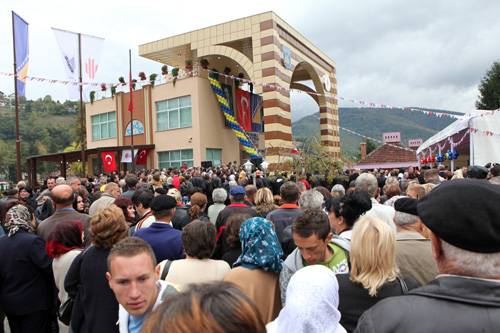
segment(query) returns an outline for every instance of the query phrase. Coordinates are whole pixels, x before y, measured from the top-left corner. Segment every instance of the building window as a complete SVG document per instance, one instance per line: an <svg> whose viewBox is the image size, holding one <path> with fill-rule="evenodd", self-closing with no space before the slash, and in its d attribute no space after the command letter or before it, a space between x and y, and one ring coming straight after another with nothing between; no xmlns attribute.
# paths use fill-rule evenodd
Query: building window
<svg viewBox="0 0 500 333"><path fill-rule="evenodd" d="M222 165L222 159L221 157L222 151L221 149L217 149L207 148L206 151L206 160L208 161L212 161L212 166L214 167L218 167Z"/></svg>
<svg viewBox="0 0 500 333"><path fill-rule="evenodd" d="M185 150L177 150L162 152L158 152L159 167L160 169L164 168L175 167L180 167L186 163L189 167L193 167L193 149L187 149Z"/></svg>
<svg viewBox="0 0 500 333"><path fill-rule="evenodd" d="M192 126L191 111L191 96L186 96L182 97L176 98L168 100L156 102L157 130L160 131L188 127Z"/></svg>
<svg viewBox="0 0 500 333"><path fill-rule="evenodd" d="M116 138L116 112L112 111L104 114L96 115L91 117L92 127L92 139L93 141L112 138Z"/></svg>

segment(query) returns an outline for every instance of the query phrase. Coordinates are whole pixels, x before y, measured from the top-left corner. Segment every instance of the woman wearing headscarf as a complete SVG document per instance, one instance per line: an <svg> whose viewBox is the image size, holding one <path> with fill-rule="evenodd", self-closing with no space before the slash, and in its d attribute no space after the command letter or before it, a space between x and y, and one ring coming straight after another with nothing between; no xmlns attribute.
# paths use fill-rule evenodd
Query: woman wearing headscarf
<svg viewBox="0 0 500 333"><path fill-rule="evenodd" d="M51 323L52 287L53 283L52 270L52 259L47 254L44 240L36 235L34 215L23 205L16 205L7 212L4 227L8 235L0 237L0 252L2 256L0 268L0 284L1 302L8 319L11 332L50 332Z"/></svg>
<svg viewBox="0 0 500 333"><path fill-rule="evenodd" d="M248 296L254 300L261 312L263 321L267 323L275 319L281 309L281 304L279 284L279 274L283 266L282 256L283 252L274 228L271 222L261 217L255 217L247 220L241 225L240 234L240 239L242 246L242 253L238 259L233 265L234 268L223 278L223 281L233 282L243 290Z"/></svg>
<svg viewBox="0 0 500 333"><path fill-rule="evenodd" d="M183 228L194 220L209 221L209 216L205 213L205 209L207 205L207 198L203 193L197 192L192 194L190 200L191 206L188 212L189 213L182 218L179 223L179 229L181 232Z"/></svg>
<svg viewBox="0 0 500 333"><path fill-rule="evenodd" d="M384 298L402 295L419 286L418 282L413 277L401 279L397 277L398 271L395 259L396 243L395 234L391 228L386 222L374 217L365 217L355 223L352 233L350 254L351 262L351 269L350 274L337 274L339 286L339 310L342 316L340 323L349 332L353 332L361 315L368 309Z"/></svg>
<svg viewBox="0 0 500 333"><path fill-rule="evenodd" d="M64 288L64 281L68 270L76 256L83 250L83 224L79 221L68 220L62 222L56 226L49 236L46 245L46 250L49 256L54 258L52 265L53 273L56 286L58 290L58 296L59 300L62 304L67 300L68 295ZM61 322L59 324L60 332L68 332L68 327Z"/></svg>
<svg viewBox="0 0 500 333"><path fill-rule="evenodd" d="M336 276L331 270L321 265L312 265L299 270L291 278L287 288L287 297L286 306L281 310L277 319L267 325L267 333L282 332L331 332L336 333L347 332L339 323L341 316L338 310L339 300L339 288Z"/></svg>

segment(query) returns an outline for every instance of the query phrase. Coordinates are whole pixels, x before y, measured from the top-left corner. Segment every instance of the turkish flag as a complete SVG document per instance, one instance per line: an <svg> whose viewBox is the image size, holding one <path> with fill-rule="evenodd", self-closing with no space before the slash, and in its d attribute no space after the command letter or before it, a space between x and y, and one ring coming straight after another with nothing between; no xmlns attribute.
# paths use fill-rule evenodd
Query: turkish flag
<svg viewBox="0 0 500 333"><path fill-rule="evenodd" d="M244 91L240 89L236 89L237 104L238 110L238 118L239 124L242 129L246 131L252 131L252 120L250 104L250 94L248 91Z"/></svg>
<svg viewBox="0 0 500 333"><path fill-rule="evenodd" d="M146 165L149 149L140 149L137 154L136 166L137 165Z"/></svg>
<svg viewBox="0 0 500 333"><path fill-rule="evenodd" d="M115 155L113 151L107 151L105 152L101 152L101 156L103 161L104 170L106 173L110 173L116 171L117 171L117 167L115 157Z"/></svg>

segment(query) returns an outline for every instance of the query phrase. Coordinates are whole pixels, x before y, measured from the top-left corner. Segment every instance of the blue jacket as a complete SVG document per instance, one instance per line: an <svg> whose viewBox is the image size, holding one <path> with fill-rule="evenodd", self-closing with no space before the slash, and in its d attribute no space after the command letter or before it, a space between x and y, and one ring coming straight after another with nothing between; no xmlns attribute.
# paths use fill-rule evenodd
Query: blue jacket
<svg viewBox="0 0 500 333"><path fill-rule="evenodd" d="M182 259L186 258L183 252L183 246L181 240L181 236L182 232L173 228L172 226L166 223L154 222L148 227L137 230L133 235L141 238L150 244L155 254L158 263L166 259L173 260Z"/></svg>

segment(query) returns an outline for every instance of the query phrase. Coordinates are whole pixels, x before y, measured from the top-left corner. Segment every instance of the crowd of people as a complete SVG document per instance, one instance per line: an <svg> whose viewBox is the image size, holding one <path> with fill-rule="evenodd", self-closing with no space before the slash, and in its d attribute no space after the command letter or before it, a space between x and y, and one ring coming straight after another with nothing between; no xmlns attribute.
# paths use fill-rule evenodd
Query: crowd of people
<svg viewBox="0 0 500 333"><path fill-rule="evenodd" d="M312 174L247 175L241 166L230 164L214 168L176 168L117 173L84 178L71 175L67 177L48 177L37 190L23 181L4 191L0 206L0 320L7 318L11 332L377 332L480 332L495 332L500 322L500 207L500 165L471 166L451 172L443 166L386 170L347 170L333 177L316 172ZM73 309L63 316L60 308L70 303Z"/></svg>

